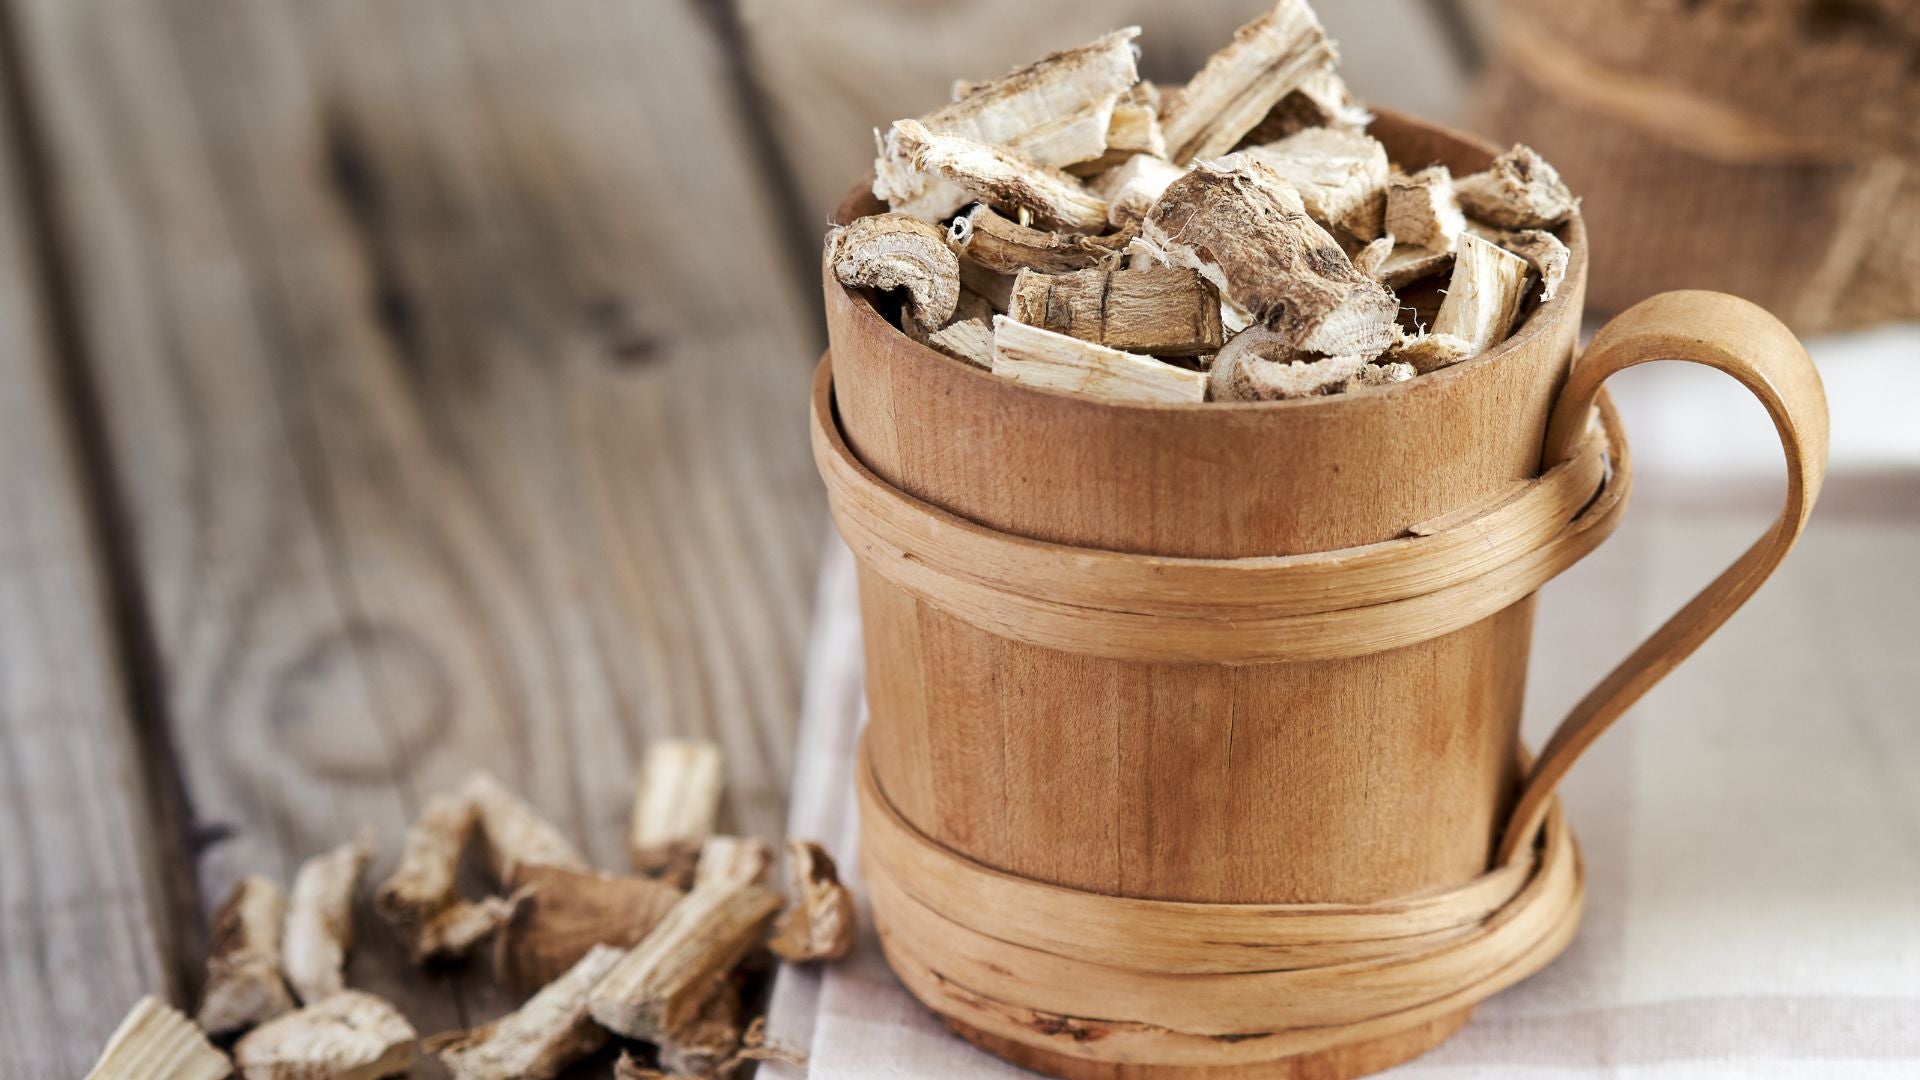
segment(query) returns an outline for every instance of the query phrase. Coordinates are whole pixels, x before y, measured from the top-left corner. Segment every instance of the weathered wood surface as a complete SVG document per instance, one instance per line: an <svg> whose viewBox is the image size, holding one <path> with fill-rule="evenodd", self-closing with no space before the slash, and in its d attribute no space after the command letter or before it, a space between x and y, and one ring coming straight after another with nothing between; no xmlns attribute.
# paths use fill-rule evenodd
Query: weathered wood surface
<svg viewBox="0 0 1920 1080"><path fill-rule="evenodd" d="M71 426L63 411L50 313L28 235L27 202L13 158L0 173L0 1077L81 1076L114 1029L125 1007L168 980L168 942L141 758L113 636L107 592ZM15 134L0 116L0 139Z"/></svg>
<svg viewBox="0 0 1920 1080"><path fill-rule="evenodd" d="M424 797L477 764L492 768L560 822L601 865L620 866L620 827L641 742L669 732L717 738L728 752L726 827L775 834L785 802L805 617L823 515L803 438L806 372L819 346L810 255L827 207L867 164L867 126L937 104L953 75L986 75L1127 21L1146 21L1150 75L1177 80L1261 5L1229 4L1197 17L1156 6L1040 11L995 0L951 10L817 2L297 3L6 0L1 45L10 128L0 253L0 748L0 1074L77 1076L123 1010L147 990L192 1004L206 909L249 870L281 878L365 822L381 838L371 877L390 867L400 831ZM349 982L397 997L424 1032L472 1023L508 1005L479 978L415 975L379 926L366 926ZM1326 10L1361 92L1446 112L1460 80L1444 53L1365 39L1358 12ZM1431 38L1435 8L1400 0L1407 37ZM39 320L53 294L65 298L60 334ZM900 44L944 41L937 64Z"/></svg>
<svg viewBox="0 0 1920 1080"><path fill-rule="evenodd" d="M99 389L104 455L116 484L160 701L206 849L197 869L201 900L210 904L248 870L288 880L301 860L371 823L382 838L371 875L390 868L400 831L422 799L476 765L489 767L562 825L599 864L615 868L640 745L670 732L718 739L728 754L727 826L773 837L783 817L806 614L823 516L804 443L807 372L817 351L814 280L792 274L772 194L739 113L725 37L691 3L110 3L22 0L11 20L49 164L52 232L71 269L79 362ZM118 776L131 769L112 671L94 674L105 632L62 598L29 592L25 617L64 620L35 632L7 616L6 667L69 673L11 686L7 754L36 753L32 787L8 785L15 807L80 816L64 834L42 816L8 815L5 870L8 940L31 942L82 914L125 924L85 936L89 952L6 964L6 1017L34 1028L0 1053L26 1057L6 1075L77 1074L78 1030L105 1032L141 990L160 983L150 911L138 905L139 835L82 771ZM478 979L414 975L380 926L366 926L349 983L399 998L423 1033L465 1025L507 1006ZM6 517L7 575L38 587L89 567L58 502L51 519ZM62 742L72 780L23 739L64 712L102 727L100 746ZM24 471L13 444L58 446L55 433L10 425L0 483L66 486L67 464ZM59 841L81 883L17 874L14 854ZM58 986L55 1012L15 1014L23 977ZM11 413L41 414L44 387L28 382ZM104 972L91 988L60 970L75 963ZM84 1011L99 1023L50 1033Z"/></svg>

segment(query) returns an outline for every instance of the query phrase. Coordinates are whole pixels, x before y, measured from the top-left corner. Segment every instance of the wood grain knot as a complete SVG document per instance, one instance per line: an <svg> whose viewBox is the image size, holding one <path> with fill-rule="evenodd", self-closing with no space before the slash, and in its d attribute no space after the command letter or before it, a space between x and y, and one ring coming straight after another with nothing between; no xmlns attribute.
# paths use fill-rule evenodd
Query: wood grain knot
<svg viewBox="0 0 1920 1080"><path fill-rule="evenodd" d="M451 729L452 685L445 668L433 651L413 633L393 625L360 623L317 638L295 656L275 681L269 713L272 740L306 771L331 779L369 785L388 784ZM370 717L380 737L364 738L364 729L348 720L369 714L369 701L380 703Z"/></svg>

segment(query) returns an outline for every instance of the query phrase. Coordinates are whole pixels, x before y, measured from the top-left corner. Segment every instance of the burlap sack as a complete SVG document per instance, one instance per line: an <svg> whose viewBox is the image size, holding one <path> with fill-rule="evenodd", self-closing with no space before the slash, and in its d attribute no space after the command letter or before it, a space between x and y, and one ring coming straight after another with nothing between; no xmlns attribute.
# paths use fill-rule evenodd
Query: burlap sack
<svg viewBox="0 0 1920 1080"><path fill-rule="evenodd" d="M1843 7L1809 0L1597 0L1576 4L1547 0L1505 0L1495 54L1480 88L1477 127L1501 139L1529 143L1557 165L1584 202L1594 243L1588 300L1598 312L1617 311L1653 291L1708 287L1741 295L1774 311L1801 332L1863 326L1920 316L1920 3L1892 0Z"/></svg>

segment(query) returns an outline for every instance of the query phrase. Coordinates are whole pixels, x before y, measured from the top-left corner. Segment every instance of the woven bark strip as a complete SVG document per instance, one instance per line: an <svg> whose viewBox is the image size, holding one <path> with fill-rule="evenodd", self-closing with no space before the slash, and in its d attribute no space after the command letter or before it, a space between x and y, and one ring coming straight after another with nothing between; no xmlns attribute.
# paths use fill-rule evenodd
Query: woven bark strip
<svg viewBox="0 0 1920 1080"><path fill-rule="evenodd" d="M864 873L885 916L881 936L891 961L938 975L931 989L938 1006L970 1019L1002 1010L1058 1018L1059 1025L1029 1024L1011 1035L1044 1046L1057 1039L1087 1042L1080 1055L1098 1060L1198 1064L1258 1061L1338 1044L1370 1026L1405 1024L1410 1014L1447 1012L1490 995L1544 966L1571 938L1581 908L1581 876L1570 833L1556 813L1539 855L1444 893L1367 905L1239 905L1167 903L1064 890L995 871L938 847L897 815L863 763L857 781L862 813L879 850L863 854ZM1117 944L1160 934L1203 943L1223 961L1196 972L1187 953L1166 956L1115 949ZM1075 1038L1076 1017L1101 1017L1080 1023L1123 1037ZM1408 936L1408 911L1417 909L1434 929Z"/></svg>
<svg viewBox="0 0 1920 1080"><path fill-rule="evenodd" d="M1014 640L1069 653L1129 661L1202 662L1226 665L1334 660L1401 648L1460 630L1514 604L1591 551L1617 526L1630 485L1631 465L1610 405L1602 403L1604 423L1591 431L1579 452L1538 478L1502 492L1482 509L1435 533L1415 524L1409 537L1357 548L1260 559L1184 560L1090 550L1073 552L1074 574L1060 573L1061 548L972 526L892 490L852 457L831 416L824 367L815 387L813 442L836 523L869 572L907 591L934 610ZM1340 379L1358 374L1358 361Z"/></svg>

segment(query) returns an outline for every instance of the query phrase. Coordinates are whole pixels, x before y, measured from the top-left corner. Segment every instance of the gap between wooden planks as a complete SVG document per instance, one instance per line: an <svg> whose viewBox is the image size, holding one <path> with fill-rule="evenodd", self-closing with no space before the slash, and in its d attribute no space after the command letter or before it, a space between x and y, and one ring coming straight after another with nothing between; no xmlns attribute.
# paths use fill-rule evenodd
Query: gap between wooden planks
<svg viewBox="0 0 1920 1080"><path fill-rule="evenodd" d="M713 31L688 4L379 2L119 5L19 0L11 15L47 151L54 233L71 270L78 355L99 395L105 461L115 478L165 717L200 829L222 833L197 866L202 902L215 903L243 871L288 878L299 860L372 823L380 835L379 877L418 802L476 765L491 767L612 867L640 744L668 732L713 736L728 752L730 827L771 837L782 827L807 606L824 515L805 448L804 407L814 341L812 280L793 281ZM510 1005L481 978L419 976L369 921L349 981L396 999L425 1033L478 1021ZM76 956L46 978L101 991L80 998L108 1029L166 960ZM53 847L66 869L134 875L138 830ZM25 1042L22 1074L71 1073L69 1048ZM165 948L153 909L124 915L148 954ZM55 843L38 813L8 848ZM28 940L51 929L42 911L20 928ZM107 693L99 723L126 726Z"/></svg>

